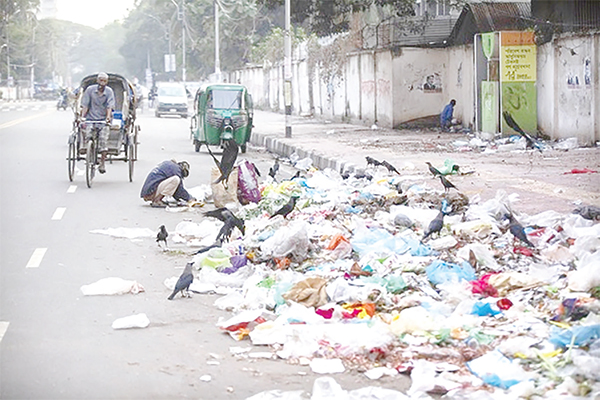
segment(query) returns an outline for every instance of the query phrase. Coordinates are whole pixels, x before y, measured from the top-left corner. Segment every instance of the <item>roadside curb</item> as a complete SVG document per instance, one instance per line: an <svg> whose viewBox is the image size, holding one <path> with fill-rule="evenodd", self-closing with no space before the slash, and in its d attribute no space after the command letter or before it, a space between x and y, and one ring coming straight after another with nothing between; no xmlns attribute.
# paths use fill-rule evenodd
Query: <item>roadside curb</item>
<svg viewBox="0 0 600 400"><path fill-rule="evenodd" d="M253 132L250 141L253 145L264 147L268 151L283 157L289 157L294 153L298 154L299 159L308 158L312 159L312 165L317 168L322 170L328 168L334 169L339 172L348 171L352 171L356 168L354 163L347 162L341 159L335 159L315 153L314 151L308 151L292 143L290 139L282 138L277 138L270 135Z"/></svg>

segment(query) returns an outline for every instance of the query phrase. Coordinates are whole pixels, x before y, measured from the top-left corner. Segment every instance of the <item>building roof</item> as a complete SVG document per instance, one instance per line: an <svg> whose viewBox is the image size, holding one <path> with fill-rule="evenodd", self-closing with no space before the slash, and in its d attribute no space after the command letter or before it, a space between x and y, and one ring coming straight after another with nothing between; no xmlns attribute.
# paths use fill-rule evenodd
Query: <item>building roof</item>
<svg viewBox="0 0 600 400"><path fill-rule="evenodd" d="M459 17L451 34L450 42L455 45L460 44L472 43L475 34L480 33L507 30L525 30L534 26L531 16L531 6L529 2L522 1L520 2L491 2L471 3L466 5L463 9Z"/></svg>

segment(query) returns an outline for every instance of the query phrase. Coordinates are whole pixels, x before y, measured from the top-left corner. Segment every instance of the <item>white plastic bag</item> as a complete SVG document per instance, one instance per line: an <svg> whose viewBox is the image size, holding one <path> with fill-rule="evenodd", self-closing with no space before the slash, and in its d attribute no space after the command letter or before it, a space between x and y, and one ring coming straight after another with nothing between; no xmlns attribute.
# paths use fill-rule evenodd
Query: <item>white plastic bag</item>
<svg viewBox="0 0 600 400"><path fill-rule="evenodd" d="M138 313L140 314L133 315L126 317L120 318L112 322L112 328L116 330L120 329L139 328L146 328L150 322L148 318L145 313Z"/></svg>
<svg viewBox="0 0 600 400"><path fill-rule="evenodd" d="M118 295L130 293L135 294L145 291L144 287L136 281L125 280L121 278L113 277L101 279L94 283L87 285L83 285L80 289L84 295L88 296L95 295Z"/></svg>

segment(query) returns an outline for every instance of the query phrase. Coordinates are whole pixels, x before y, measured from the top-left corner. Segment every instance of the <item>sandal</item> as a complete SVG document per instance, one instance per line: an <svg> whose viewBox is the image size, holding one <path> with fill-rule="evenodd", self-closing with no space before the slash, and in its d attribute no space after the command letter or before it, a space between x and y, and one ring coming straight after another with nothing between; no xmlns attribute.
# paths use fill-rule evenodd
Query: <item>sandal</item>
<svg viewBox="0 0 600 400"><path fill-rule="evenodd" d="M167 206L168 205L161 201L155 201L150 204L151 207L156 208L166 208Z"/></svg>

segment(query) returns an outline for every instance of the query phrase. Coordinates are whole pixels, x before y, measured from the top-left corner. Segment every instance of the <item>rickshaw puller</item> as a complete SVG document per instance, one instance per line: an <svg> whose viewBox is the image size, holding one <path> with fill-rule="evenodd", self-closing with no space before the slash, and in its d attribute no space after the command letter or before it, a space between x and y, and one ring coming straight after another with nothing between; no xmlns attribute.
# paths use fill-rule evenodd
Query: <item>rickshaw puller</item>
<svg viewBox="0 0 600 400"><path fill-rule="evenodd" d="M113 90L108 85L108 76L105 72L100 72L97 77L97 84L88 86L83 94L81 115L87 122L107 122L98 133L98 146L101 156L100 164L98 169L100 173L105 173L105 160L108 152L107 141L112 120L112 112L115 106L115 99ZM85 140L89 139L93 129L95 129L94 124L87 124L85 130Z"/></svg>

